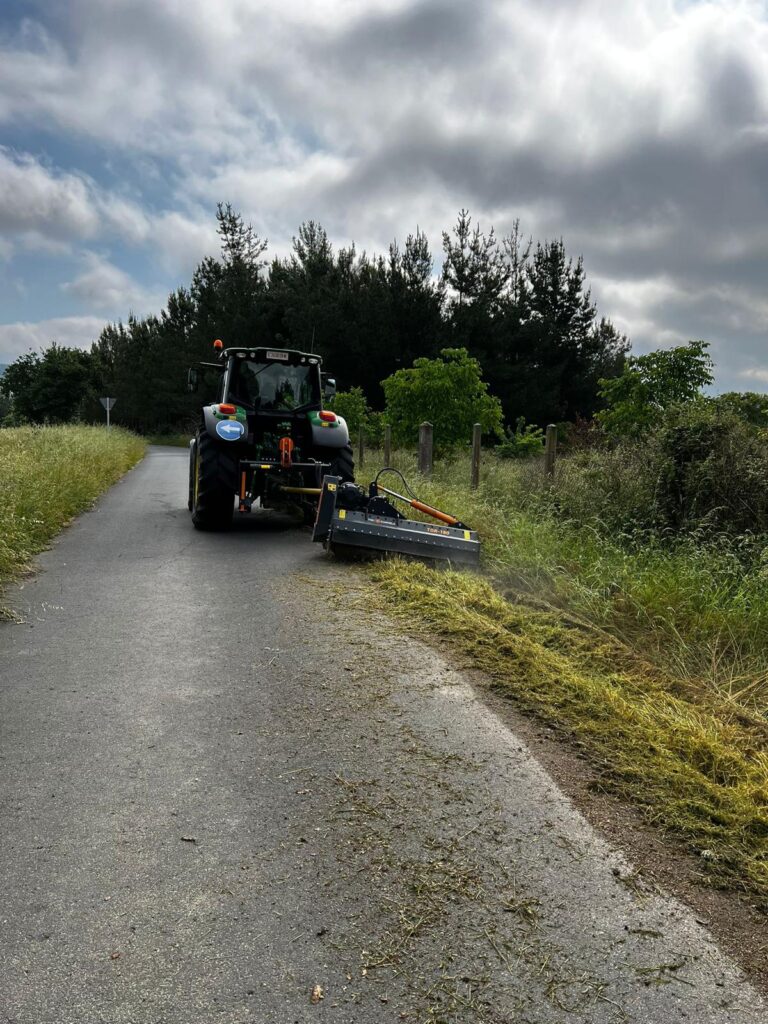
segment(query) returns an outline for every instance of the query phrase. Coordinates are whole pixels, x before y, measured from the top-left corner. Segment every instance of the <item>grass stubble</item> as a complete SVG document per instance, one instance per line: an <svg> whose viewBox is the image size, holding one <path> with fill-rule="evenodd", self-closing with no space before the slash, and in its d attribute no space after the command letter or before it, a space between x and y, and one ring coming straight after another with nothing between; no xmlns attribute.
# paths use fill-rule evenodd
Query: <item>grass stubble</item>
<svg viewBox="0 0 768 1024"><path fill-rule="evenodd" d="M648 820L685 843L699 859L701 877L714 886L740 891L754 907L768 912L768 687L766 683L768 596L759 568L750 579L735 571L728 553L686 543L673 550L654 545L627 550L589 525L561 522L550 514L519 507L520 467L496 463L488 467L480 490L472 493L464 482L470 477L464 460L438 468L432 481L417 479L408 458L397 457L422 499L458 514L480 532L484 543L483 574L430 569L422 564L388 561L370 567L382 604L411 628L441 640L483 672L495 690L576 741L597 772L600 787L638 805ZM747 621L754 610L759 623Z"/></svg>

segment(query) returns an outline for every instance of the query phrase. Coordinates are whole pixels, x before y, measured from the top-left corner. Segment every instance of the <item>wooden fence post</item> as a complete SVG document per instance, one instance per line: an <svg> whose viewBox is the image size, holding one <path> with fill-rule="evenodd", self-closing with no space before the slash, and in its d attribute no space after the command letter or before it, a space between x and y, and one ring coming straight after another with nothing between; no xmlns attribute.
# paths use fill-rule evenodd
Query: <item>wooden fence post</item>
<svg viewBox="0 0 768 1024"><path fill-rule="evenodd" d="M364 429L362 423L359 429L358 444L358 465L363 468L364 462L364 448L365 440Z"/></svg>
<svg viewBox="0 0 768 1024"><path fill-rule="evenodd" d="M481 424L476 423L473 425L472 444L471 473L471 489L475 490L479 487L480 473L481 449L481 435L482 431Z"/></svg>
<svg viewBox="0 0 768 1024"><path fill-rule="evenodd" d="M423 422L420 426L419 431L419 470L420 474L426 477L431 476L432 470L433 440L433 428L431 423L427 422Z"/></svg>
<svg viewBox="0 0 768 1024"><path fill-rule="evenodd" d="M387 467L391 466L391 425L387 424L384 429L384 466Z"/></svg>
<svg viewBox="0 0 768 1024"><path fill-rule="evenodd" d="M554 423L546 426L545 451L545 458L544 462L546 475L553 476L555 471L556 454L557 444L557 427Z"/></svg>

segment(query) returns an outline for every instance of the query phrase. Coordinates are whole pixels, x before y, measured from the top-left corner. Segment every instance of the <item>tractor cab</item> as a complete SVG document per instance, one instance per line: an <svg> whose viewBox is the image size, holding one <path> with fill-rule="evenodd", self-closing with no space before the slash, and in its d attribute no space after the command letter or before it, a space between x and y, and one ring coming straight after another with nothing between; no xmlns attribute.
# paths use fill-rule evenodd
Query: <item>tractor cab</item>
<svg viewBox="0 0 768 1024"><path fill-rule="evenodd" d="M281 417L322 408L323 386L320 357L296 351L230 348L221 353L226 365L222 386L221 401L242 406L250 412Z"/></svg>

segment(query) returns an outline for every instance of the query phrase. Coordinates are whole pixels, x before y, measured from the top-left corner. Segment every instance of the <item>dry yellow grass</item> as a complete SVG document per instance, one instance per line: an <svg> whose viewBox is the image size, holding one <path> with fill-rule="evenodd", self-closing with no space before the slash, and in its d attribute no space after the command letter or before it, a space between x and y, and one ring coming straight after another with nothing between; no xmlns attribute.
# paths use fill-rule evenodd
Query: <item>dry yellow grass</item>
<svg viewBox="0 0 768 1024"><path fill-rule="evenodd" d="M394 561L376 564L371 570L391 612L423 625L431 636L438 635L485 672L494 686L521 706L580 739L607 786L641 805L649 818L685 841L701 857L703 869L714 882L748 888L768 907L768 723L735 708L733 703L662 672L618 640L557 613L510 602L499 595L488 582L475 574L439 571L417 564Z"/></svg>

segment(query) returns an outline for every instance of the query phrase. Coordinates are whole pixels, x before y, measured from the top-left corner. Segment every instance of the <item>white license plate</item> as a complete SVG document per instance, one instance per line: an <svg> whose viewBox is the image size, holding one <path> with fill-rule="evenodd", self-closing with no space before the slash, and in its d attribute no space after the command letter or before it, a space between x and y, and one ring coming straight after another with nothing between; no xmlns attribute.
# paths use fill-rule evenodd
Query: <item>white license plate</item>
<svg viewBox="0 0 768 1024"><path fill-rule="evenodd" d="M266 353L266 358L271 360L272 359L277 360L288 361L290 355L286 352L268 351Z"/></svg>

